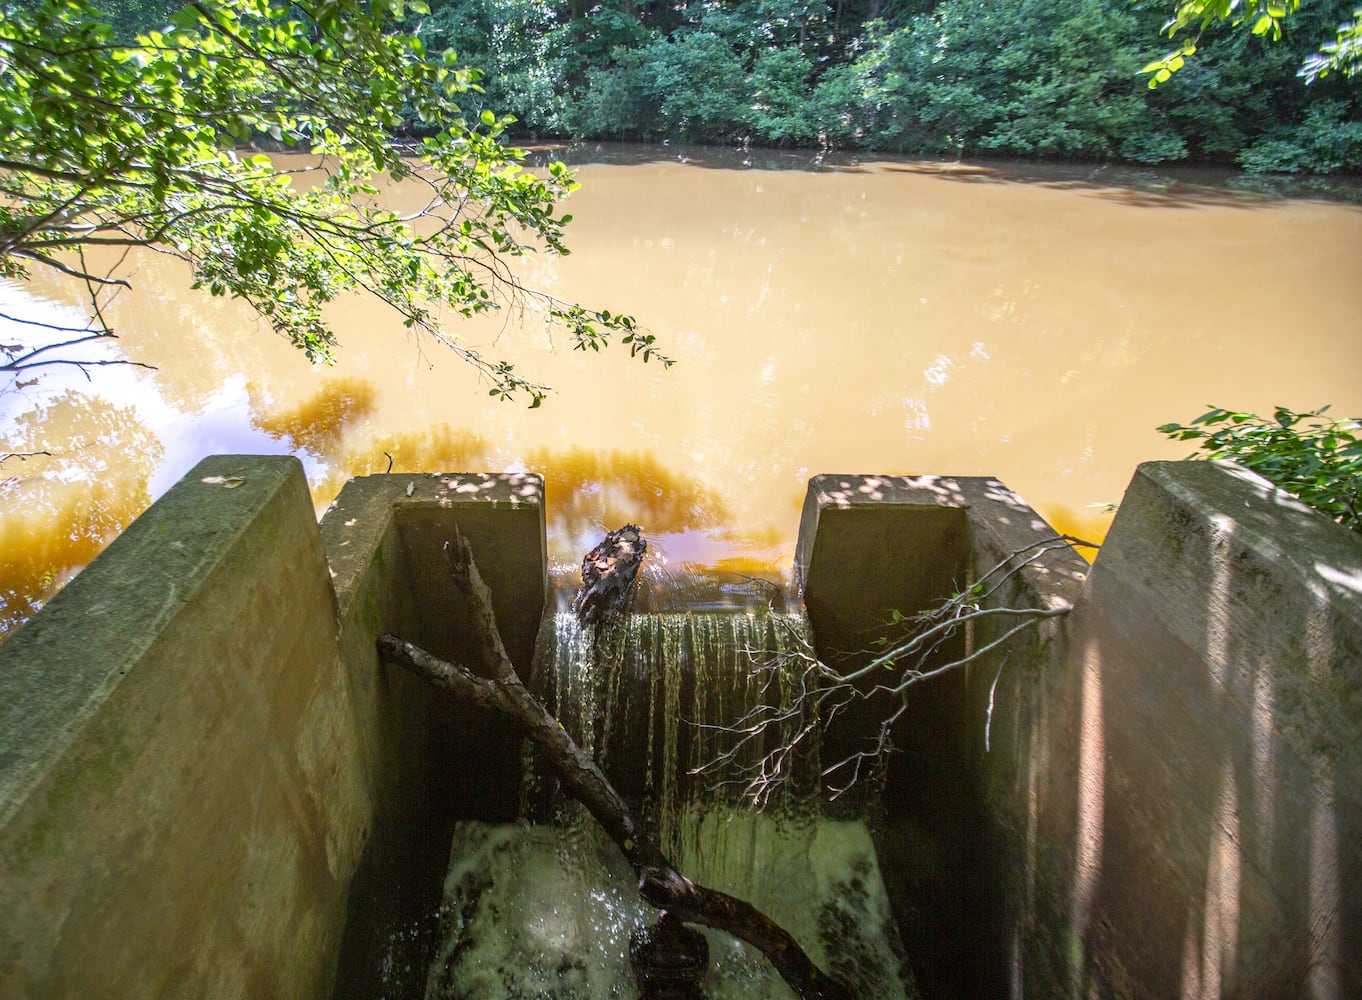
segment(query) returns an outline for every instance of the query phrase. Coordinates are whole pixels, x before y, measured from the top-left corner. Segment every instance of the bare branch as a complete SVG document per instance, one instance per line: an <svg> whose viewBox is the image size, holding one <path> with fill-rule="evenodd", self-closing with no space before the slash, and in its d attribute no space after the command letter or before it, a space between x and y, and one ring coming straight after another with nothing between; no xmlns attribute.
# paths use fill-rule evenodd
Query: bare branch
<svg viewBox="0 0 1362 1000"><path fill-rule="evenodd" d="M1048 553L1065 547L1099 547L1070 535L1055 535L1011 551L971 583L930 610L894 618L903 638L888 642L860 665L841 670L826 663L802 635L775 662L752 656L752 672L764 676L762 691L790 690L790 700L777 704L766 702L754 706L732 724L698 727L733 737L733 743L692 774L725 775L717 784L741 784L745 795L763 806L777 789L790 780L798 751L828 728L841 712L856 702L884 701L886 707L867 745L822 768L822 777L845 776L839 784L828 783L834 799L855 785L867 767L875 767L893 750L893 729L907 710L909 689L922 682L985 660L1016 636L1073 610L1068 602L1038 607L983 603L1002 599L1004 586ZM1008 657L1005 651L989 691L985 738L987 748L997 685ZM1001 633L979 646L971 638L978 625L998 623ZM940 662L939 652L964 629L965 650Z"/></svg>
<svg viewBox="0 0 1362 1000"><path fill-rule="evenodd" d="M51 457L51 453L47 451L33 451L35 452L13 453L7 453L0 456L0 464L12 459L18 458L21 461L25 461L29 458L41 456Z"/></svg>
<svg viewBox="0 0 1362 1000"><path fill-rule="evenodd" d="M0 312L0 320L31 327L65 333L92 333L96 332L88 323L83 327L44 323L36 320L22 318L6 313ZM13 354L22 349L22 345L12 345L8 347L0 346L0 351Z"/></svg>

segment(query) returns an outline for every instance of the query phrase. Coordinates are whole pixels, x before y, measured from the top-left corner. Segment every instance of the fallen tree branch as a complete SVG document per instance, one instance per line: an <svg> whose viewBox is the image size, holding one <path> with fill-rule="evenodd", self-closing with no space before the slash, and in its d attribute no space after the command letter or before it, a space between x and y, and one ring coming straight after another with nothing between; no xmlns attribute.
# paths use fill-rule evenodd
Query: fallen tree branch
<svg viewBox="0 0 1362 1000"><path fill-rule="evenodd" d="M650 904L685 922L705 925L731 934L761 951L801 1000L850 1000L850 990L818 968L788 932L745 901L690 881L673 867L589 754L580 749L557 721L522 684L501 642L488 590L474 564L466 541L460 536L444 546L454 580L471 601L486 675L460 664L445 661L389 633L377 639L378 652L386 661L402 666L428 682L478 706L499 713L541 750L572 796L582 803L615 842L638 876L640 894Z"/></svg>
<svg viewBox="0 0 1362 1000"><path fill-rule="evenodd" d="M824 733L838 715L859 703L875 701L884 707L865 746L822 768L823 779L840 774L839 784L827 788L834 799L856 785L864 769L880 763L894 747L893 728L908 711L908 688L986 659L1018 634L1038 628L1045 621L1067 615L1073 608L1066 602L1049 602L1034 608L985 603L1000 596L1010 581L1053 551L1077 547L1099 548L1096 544L1065 534L1046 537L1011 551L969 585L932 608L907 616L896 613L891 624L899 629L897 639L882 638L878 651L862 650L861 664L842 669L823 660L808 638L795 634L789 651L767 663L752 662L751 672L771 685L779 681L793 689L794 697L778 707L764 701L728 725L705 724L702 728L734 737L735 742L724 752L693 770L692 774L724 775L719 784L740 784L750 800L763 805L778 788L790 780L797 746ZM968 637L962 653L938 658L952 638L963 634ZM766 751L756 762L744 761L752 748L768 745L772 734L778 734L775 750ZM975 629L985 625L998 631L981 644L974 641ZM995 680L990 690L986 726L991 724Z"/></svg>

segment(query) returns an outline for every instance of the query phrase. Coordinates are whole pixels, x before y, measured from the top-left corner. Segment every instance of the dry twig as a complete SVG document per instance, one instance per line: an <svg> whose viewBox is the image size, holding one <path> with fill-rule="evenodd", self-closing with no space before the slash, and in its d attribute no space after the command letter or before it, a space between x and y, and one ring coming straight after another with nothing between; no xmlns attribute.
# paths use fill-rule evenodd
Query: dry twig
<svg viewBox="0 0 1362 1000"><path fill-rule="evenodd" d="M1003 589L1021 572L1055 549L1099 546L1068 534L1051 536L1011 552L969 585L932 608L910 616L894 615L899 638L881 640L876 651L863 651L861 665L844 670L828 664L804 635L796 634L789 653L762 661L753 656L753 670L765 673L765 690L774 691L782 685L794 693L778 704L759 703L731 725L702 726L735 737L726 750L692 773L720 776L719 784L742 784L745 796L764 806L776 790L788 782L800 752L851 704L879 700L886 708L868 745L822 768L822 778L841 777L828 788L835 799L856 784L864 769L876 765L893 749L893 729L908 709L907 691L915 685L979 661L1002 648L1014 637L1073 610L1068 602L1046 607L1012 607L996 603ZM940 663L937 654L964 629L966 652ZM1001 633L980 646L972 640L978 628L984 625L1002 627ZM991 725L994 689L990 688L987 724Z"/></svg>

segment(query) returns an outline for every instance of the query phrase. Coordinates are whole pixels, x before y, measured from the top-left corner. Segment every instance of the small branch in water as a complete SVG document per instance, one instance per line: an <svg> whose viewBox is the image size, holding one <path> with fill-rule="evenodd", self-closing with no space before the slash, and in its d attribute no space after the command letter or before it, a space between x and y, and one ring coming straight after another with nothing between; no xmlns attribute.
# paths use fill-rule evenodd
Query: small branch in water
<svg viewBox="0 0 1362 1000"><path fill-rule="evenodd" d="M560 724L522 684L502 643L492 609L490 592L479 575L466 540L461 535L444 546L454 583L471 601L483 671L441 660L390 633L379 637L377 644L382 659L406 668L428 682L478 706L497 712L537 745L571 793L605 829L638 875L640 893L647 902L684 922L700 924L730 933L761 951L801 1000L851 1000L848 988L819 969L786 930L744 901L692 882L676 870L644 830L641 823L592 758L575 744Z"/></svg>
<svg viewBox="0 0 1362 1000"><path fill-rule="evenodd" d="M0 456L0 463L16 458L21 461L25 461L29 458L41 456L51 457L51 453L47 451L33 451L35 452L15 453L7 453Z"/></svg>
<svg viewBox="0 0 1362 1000"><path fill-rule="evenodd" d="M1044 607L985 606L1011 579L1051 551L1071 547L1100 547L1069 535L1054 535L1014 550L960 592L933 608L914 615L894 617L905 630L897 641L887 642L861 665L844 671L824 663L809 641L799 638L783 659L766 664L753 664L754 673L765 672L773 685L778 677L796 689L792 698L781 707L760 703L729 726L704 726L737 738L727 751L692 772L696 774L736 773L746 795L760 806L790 777L796 748L827 728L841 711L854 703L887 698L885 712L869 745L824 768L823 777L846 775L839 785L828 788L835 799L858 782L863 769L881 760L893 748L892 729L906 711L908 688L979 661L1017 635L1073 610L1067 603ZM941 664L932 658L961 628L970 630L981 623L998 624L1003 630L993 639ZM995 689L1002 671L1001 665L990 690L985 739L989 738ZM773 743L777 746L753 762L750 753Z"/></svg>

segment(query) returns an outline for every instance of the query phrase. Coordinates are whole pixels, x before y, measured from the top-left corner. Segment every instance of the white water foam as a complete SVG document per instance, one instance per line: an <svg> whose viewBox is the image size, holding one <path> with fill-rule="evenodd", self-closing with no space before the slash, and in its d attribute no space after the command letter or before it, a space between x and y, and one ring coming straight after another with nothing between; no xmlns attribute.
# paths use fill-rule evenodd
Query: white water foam
<svg viewBox="0 0 1362 1000"><path fill-rule="evenodd" d="M428 979L426 1000L631 1000L639 996L628 957L630 935L657 915L639 898L632 870L601 830L575 809L567 821L551 825L462 823L455 832L445 889L442 940ZM900 1000L913 995L870 836L863 822L782 818L726 806L709 806L703 811L686 809L681 820L683 851L672 862L691 879L749 901L788 930L818 965L852 985L855 996ZM794 995L759 952L721 932L708 930L711 968L703 986L709 1000L790 1000Z"/></svg>

